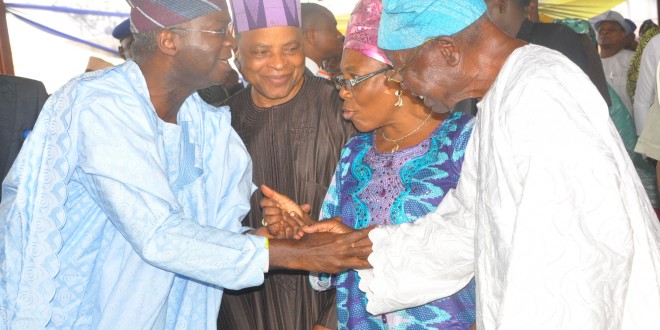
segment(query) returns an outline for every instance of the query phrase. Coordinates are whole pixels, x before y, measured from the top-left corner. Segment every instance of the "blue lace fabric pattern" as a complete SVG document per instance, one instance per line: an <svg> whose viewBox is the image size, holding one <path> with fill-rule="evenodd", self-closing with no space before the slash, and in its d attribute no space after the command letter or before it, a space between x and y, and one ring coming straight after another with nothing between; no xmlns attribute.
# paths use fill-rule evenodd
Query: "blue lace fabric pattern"
<svg viewBox="0 0 660 330"><path fill-rule="evenodd" d="M417 145L391 153L380 153L375 149L373 133L360 134L349 141L342 151L342 155L322 208L322 219L341 216L344 223L356 229L360 229L372 225L394 225L414 221L420 217L433 211L448 191L457 185L466 146L472 130L474 118L459 111L449 116L429 137ZM417 307L377 316L369 314L366 310L366 296L358 287L360 279L356 271L349 271L333 276L321 275L310 279L316 289L337 288L337 304L340 329L469 329L475 321L475 284L473 280L463 289L451 296Z"/></svg>
<svg viewBox="0 0 660 330"><path fill-rule="evenodd" d="M239 136L231 129L229 107L216 108L206 104L196 94L186 99L177 116L177 124L161 121L152 105L144 76L134 62L128 61L121 65L85 74L72 80L48 99L32 132L3 184L3 198L0 207L0 329L203 329L215 326L223 288L241 288L263 284L263 270L269 259L262 237L238 234L244 231L241 222L249 210L249 199L253 189L251 160Z"/></svg>

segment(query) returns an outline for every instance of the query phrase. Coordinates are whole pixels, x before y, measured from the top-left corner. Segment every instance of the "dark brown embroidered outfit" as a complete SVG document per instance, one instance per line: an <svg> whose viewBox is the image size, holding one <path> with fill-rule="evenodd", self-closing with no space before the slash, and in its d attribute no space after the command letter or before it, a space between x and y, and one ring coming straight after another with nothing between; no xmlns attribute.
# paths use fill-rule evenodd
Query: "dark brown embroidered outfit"
<svg viewBox="0 0 660 330"><path fill-rule="evenodd" d="M313 215L317 216L339 159L341 149L355 131L351 123L343 120L341 108L342 100L330 82L316 77L307 77L299 93L287 103L267 109L259 108L252 103L250 86L228 100L232 115L232 125L244 142L253 161L253 181L257 186L265 184L301 203L310 203L313 208ZM316 323L331 329L337 329L335 291L317 292L310 287L307 272L289 271L269 271L261 287L238 291L225 291L222 301L218 323L218 329L253 330L310 330ZM261 226L262 212L258 202L263 196L258 190L251 198L251 211L243 222L247 226L257 228Z"/></svg>

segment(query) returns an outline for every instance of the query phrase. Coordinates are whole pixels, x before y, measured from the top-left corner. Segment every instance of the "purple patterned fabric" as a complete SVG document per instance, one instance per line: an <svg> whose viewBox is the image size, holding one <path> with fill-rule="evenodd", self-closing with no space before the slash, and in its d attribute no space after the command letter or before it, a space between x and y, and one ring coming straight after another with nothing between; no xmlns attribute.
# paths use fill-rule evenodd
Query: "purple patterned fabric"
<svg viewBox="0 0 660 330"><path fill-rule="evenodd" d="M472 117L457 111L444 121L433 134L418 145L391 153L382 153L375 151L373 133L363 133L350 140L342 151L342 156L323 204L321 218L340 216L345 224L357 230L374 224L387 225L413 222L420 217L433 211L443 198L448 190L456 186L462 165L464 153L474 123ZM475 284L474 279L464 288L451 296L434 301L425 305L376 316L369 314L366 310L366 295L358 288L360 279L356 271L350 270L328 278L326 273L310 280L316 289L336 288L339 329L362 330L395 329L444 329L469 330L475 320Z"/></svg>
<svg viewBox="0 0 660 330"><path fill-rule="evenodd" d="M406 188L400 178L400 174L405 164L412 159L418 158L423 155L429 150L430 143L428 138L421 143L413 147L402 149L395 153L380 153L374 148L370 148L364 159L364 163L368 165L372 170L371 181L358 195L363 202L368 206L371 219L368 225L388 225L392 224L390 211L399 196Z"/></svg>
<svg viewBox="0 0 660 330"><path fill-rule="evenodd" d="M301 7L300 0L231 0L236 33L239 33L251 30L269 27L284 26L291 26L300 27Z"/></svg>
<svg viewBox="0 0 660 330"><path fill-rule="evenodd" d="M379 48L377 44L378 40L378 31L380 23L380 18L382 10L381 0L360 0L356 5L350 17L345 36L344 48L355 50L369 57L386 64L391 65L391 61L387 58L383 50Z"/></svg>
<svg viewBox="0 0 660 330"><path fill-rule="evenodd" d="M131 7L130 19L132 32L137 33L147 32L159 28L168 27L186 22L196 18L217 12L227 10L227 4L225 0L187 0L183 1L177 0L126 0Z"/></svg>

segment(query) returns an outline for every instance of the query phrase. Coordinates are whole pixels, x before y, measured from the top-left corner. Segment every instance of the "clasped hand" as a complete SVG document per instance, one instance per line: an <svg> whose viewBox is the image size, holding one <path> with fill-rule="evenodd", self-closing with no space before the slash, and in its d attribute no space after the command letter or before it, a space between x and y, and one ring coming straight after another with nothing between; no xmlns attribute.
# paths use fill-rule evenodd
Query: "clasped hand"
<svg viewBox="0 0 660 330"><path fill-rule="evenodd" d="M265 197L259 202L264 216L265 227L270 238L285 239L300 239L306 234L321 232L327 232L339 234L349 233L355 230L343 224L340 217L336 217L319 222L310 217L311 207L309 204L299 205L286 195L281 194L263 184L260 188Z"/></svg>
<svg viewBox="0 0 660 330"><path fill-rule="evenodd" d="M371 252L371 242L367 236L373 227L357 231L343 224L340 217L317 221L310 217L311 206L307 204L300 206L290 198L262 185L260 189L265 197L260 201L266 226L259 229L258 233L271 238L284 239L296 239L290 242L292 248L299 249L302 253L294 268L315 271L321 271L334 273L349 268L370 268L367 258Z"/></svg>

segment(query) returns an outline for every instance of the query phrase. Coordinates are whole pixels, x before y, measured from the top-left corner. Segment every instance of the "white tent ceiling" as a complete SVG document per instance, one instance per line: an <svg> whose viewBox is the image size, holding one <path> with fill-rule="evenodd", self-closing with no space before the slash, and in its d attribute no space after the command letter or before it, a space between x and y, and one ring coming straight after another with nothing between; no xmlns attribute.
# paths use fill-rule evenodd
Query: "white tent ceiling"
<svg viewBox="0 0 660 330"><path fill-rule="evenodd" d="M112 63L120 63L122 60L111 53L48 33L18 18L20 16L66 34L112 49L117 48L118 42L110 36L112 29L124 18L90 15L79 15L32 9L12 8L10 4L30 4L44 6L55 6L126 14L130 10L125 0L4 0L8 8L7 21L16 75L43 81L50 93L74 76L83 72L87 64L89 56L96 56ZM614 8L625 16L640 24L644 19L652 18L657 22L656 0L628 0ZM351 12L357 0L302 0L302 2L316 2L325 6L337 15L345 15ZM566 1L570 0L547 0L549 2Z"/></svg>

